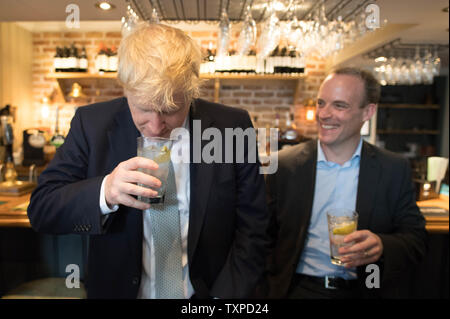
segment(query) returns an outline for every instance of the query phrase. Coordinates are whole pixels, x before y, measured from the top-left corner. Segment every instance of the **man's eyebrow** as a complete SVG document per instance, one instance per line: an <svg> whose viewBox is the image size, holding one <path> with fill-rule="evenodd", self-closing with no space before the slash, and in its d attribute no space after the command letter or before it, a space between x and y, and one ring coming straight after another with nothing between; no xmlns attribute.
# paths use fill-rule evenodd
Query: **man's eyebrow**
<svg viewBox="0 0 450 319"><path fill-rule="evenodd" d="M349 103L345 101L341 100L335 100L334 99L333 104L342 104L349 105Z"/></svg>

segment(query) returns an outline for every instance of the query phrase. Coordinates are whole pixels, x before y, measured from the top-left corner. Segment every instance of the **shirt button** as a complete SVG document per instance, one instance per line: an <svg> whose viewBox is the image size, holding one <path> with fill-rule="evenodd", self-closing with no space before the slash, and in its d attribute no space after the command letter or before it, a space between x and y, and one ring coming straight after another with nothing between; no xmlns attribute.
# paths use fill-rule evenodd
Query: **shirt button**
<svg viewBox="0 0 450 319"><path fill-rule="evenodd" d="M132 282L133 285L137 285L139 282L139 278L137 277L133 277Z"/></svg>

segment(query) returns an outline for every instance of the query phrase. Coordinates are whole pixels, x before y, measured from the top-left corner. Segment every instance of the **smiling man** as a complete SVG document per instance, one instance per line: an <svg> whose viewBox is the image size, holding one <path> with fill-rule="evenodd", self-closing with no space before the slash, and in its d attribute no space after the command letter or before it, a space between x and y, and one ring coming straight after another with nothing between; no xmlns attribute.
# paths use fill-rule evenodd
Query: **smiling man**
<svg viewBox="0 0 450 319"><path fill-rule="evenodd" d="M226 129L253 127L247 111L208 102L198 98L200 85L199 70L202 57L198 45L181 30L160 24L143 23L122 40L119 50L119 65L118 78L126 97L79 108L72 121L70 131L65 142L58 150L53 160L39 178L39 184L31 198L28 213L32 227L37 231L56 234L73 233L90 235L86 286L88 298L244 298L250 296L263 273L268 240L266 232L269 219L265 195L264 178L259 173L259 161L248 161L248 151L240 163L173 162L172 183L168 183L166 196L171 199L164 214L175 214L177 221L167 225L152 219L156 211L151 205L138 200L137 196L154 197L161 182L138 169L155 169L158 165L152 160L137 156L137 136L169 137L174 129L183 128L191 133L190 138L173 141L191 154L189 158L198 157L192 145L199 136L192 134L193 123L201 122L202 129L215 128L224 138ZM177 238L169 243L164 238Z"/></svg>
<svg viewBox="0 0 450 319"><path fill-rule="evenodd" d="M426 252L426 239L425 222L416 204L410 170L409 162L398 155L378 148L363 141L360 132L363 123L371 118L376 111L380 93L380 87L375 78L368 72L354 68L342 68L331 73L322 83L317 97L316 114L318 129L318 139L279 152L279 166L276 174L267 176L267 188L269 207L272 215L271 232L274 242L270 256L268 272L269 296L273 298L343 298L376 297L402 297L400 281L402 273L420 260ZM343 239L349 245L340 249L344 266L338 266L331 263L327 218L327 212L331 209L345 209L355 211L359 214L357 230ZM380 288L371 290L365 285L366 273L364 267L369 264L376 264L380 270L381 280Z"/></svg>

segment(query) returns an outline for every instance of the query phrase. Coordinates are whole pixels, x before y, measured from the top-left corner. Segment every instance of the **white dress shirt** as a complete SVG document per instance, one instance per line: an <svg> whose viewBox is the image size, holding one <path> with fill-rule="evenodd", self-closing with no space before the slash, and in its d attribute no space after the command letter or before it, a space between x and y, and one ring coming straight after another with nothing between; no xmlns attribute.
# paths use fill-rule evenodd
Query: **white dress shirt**
<svg viewBox="0 0 450 319"><path fill-rule="evenodd" d="M185 298L189 298L194 294L194 290L190 281L187 251L187 243L189 220L190 186L190 179L189 162L172 161L174 170L180 220L182 251L182 267L183 271L182 275L183 281ZM149 211L145 210L143 213L143 219L142 272L140 285L138 293L138 298L143 299L155 299L155 261L153 241L150 222ZM116 204L111 210L106 203L104 189L105 177L102 183L100 195L100 206L102 213L106 215L103 223L107 218L107 214L114 212L119 208ZM172 149L183 148L183 154L190 154L190 148L189 137L174 141ZM183 126L189 133L189 122L187 117Z"/></svg>

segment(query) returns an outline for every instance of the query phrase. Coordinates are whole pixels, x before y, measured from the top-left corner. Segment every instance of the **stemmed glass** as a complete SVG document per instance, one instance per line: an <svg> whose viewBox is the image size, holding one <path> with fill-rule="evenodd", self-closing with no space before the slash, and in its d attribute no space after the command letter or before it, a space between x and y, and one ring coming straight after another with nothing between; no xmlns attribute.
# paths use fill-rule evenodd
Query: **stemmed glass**
<svg viewBox="0 0 450 319"><path fill-rule="evenodd" d="M385 75L386 81L388 85L395 85L397 82L395 78L394 71L396 60L394 56L390 57L385 65Z"/></svg>
<svg viewBox="0 0 450 319"><path fill-rule="evenodd" d="M438 49L439 48L435 47L434 54L432 58L432 71L434 76L438 76L440 74L441 64L441 60L438 55Z"/></svg>
<svg viewBox="0 0 450 319"><path fill-rule="evenodd" d="M431 53L427 47L423 60L422 77L423 84L432 84L434 75L433 72L433 64L432 57Z"/></svg>
<svg viewBox="0 0 450 319"><path fill-rule="evenodd" d="M413 58L413 63L410 63L411 84L418 84L422 83L423 67L422 58L421 60L420 53L420 49L417 45L415 54Z"/></svg>
<svg viewBox="0 0 450 319"><path fill-rule="evenodd" d="M400 84L406 85L410 84L409 85L413 83L410 71L410 66L412 61L411 58L405 57L402 61L400 68L401 77Z"/></svg>

